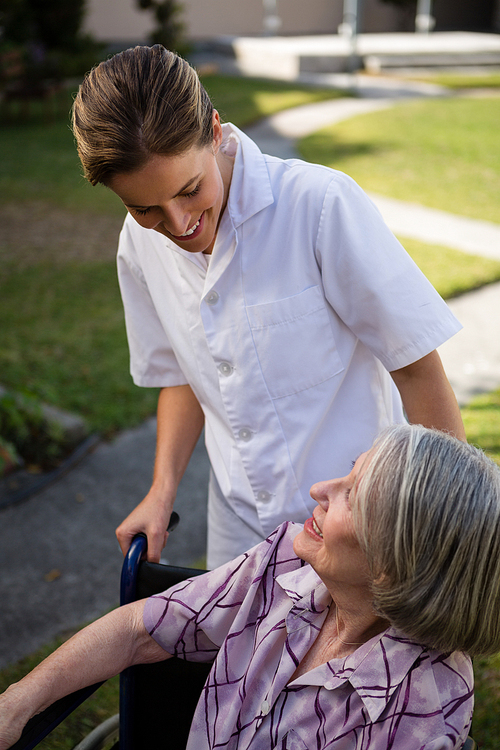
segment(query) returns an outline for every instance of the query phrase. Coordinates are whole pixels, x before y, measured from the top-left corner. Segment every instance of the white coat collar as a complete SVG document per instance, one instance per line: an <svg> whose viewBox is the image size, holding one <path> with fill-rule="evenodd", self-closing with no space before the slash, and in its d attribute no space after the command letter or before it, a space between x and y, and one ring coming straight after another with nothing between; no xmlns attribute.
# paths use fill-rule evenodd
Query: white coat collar
<svg viewBox="0 0 500 750"><path fill-rule="evenodd" d="M247 220L274 202L274 196L272 191L266 159L256 144L242 131L231 123L223 124L224 137L236 136L238 143L227 206L234 228L238 227Z"/></svg>

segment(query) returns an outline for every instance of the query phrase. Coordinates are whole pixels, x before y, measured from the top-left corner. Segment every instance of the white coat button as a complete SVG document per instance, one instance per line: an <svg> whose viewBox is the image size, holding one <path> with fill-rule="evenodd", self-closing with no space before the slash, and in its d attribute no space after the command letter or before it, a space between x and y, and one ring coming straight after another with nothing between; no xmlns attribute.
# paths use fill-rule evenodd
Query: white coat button
<svg viewBox="0 0 500 750"><path fill-rule="evenodd" d="M214 290L212 290L205 298L206 303L209 305L215 305L219 300L219 294Z"/></svg>
<svg viewBox="0 0 500 750"><path fill-rule="evenodd" d="M264 716L268 714L270 710L270 706L267 700L264 700L261 705L261 712Z"/></svg>
<svg viewBox="0 0 500 750"><path fill-rule="evenodd" d="M225 361L224 361L219 364L218 368L221 375L226 376L226 377L232 374L234 368L233 368L231 364Z"/></svg>
<svg viewBox="0 0 500 750"><path fill-rule="evenodd" d="M271 499L271 495L268 491L264 490L260 490L257 494L257 499L262 502L267 502Z"/></svg>
<svg viewBox="0 0 500 750"><path fill-rule="evenodd" d="M246 428L241 428L238 433L238 436L242 441L247 442L251 440L252 438L252 433L250 429Z"/></svg>

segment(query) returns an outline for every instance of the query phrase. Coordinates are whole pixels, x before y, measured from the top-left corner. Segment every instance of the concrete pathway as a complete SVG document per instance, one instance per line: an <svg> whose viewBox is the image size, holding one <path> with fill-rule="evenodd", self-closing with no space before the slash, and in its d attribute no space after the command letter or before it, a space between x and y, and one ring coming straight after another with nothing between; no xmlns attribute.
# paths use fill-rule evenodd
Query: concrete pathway
<svg viewBox="0 0 500 750"><path fill-rule="evenodd" d="M66 475L35 496L0 511L0 668L33 651L58 635L102 615L106 610L118 604L120 571L123 559L115 535L116 527L146 494L151 484L156 438L156 419L150 419L138 428L121 433L113 442L101 444ZM206 554L206 493L209 465L204 446L200 440L180 486L177 501L182 517L165 550L166 557L171 564L191 565Z"/></svg>

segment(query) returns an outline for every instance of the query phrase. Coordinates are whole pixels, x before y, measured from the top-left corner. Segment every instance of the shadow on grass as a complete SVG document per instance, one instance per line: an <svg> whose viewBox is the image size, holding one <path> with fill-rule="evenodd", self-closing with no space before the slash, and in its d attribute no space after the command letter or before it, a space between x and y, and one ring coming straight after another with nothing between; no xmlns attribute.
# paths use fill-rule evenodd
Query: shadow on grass
<svg viewBox="0 0 500 750"><path fill-rule="evenodd" d="M314 154L319 153L323 154L325 158L320 161L335 168L335 163L352 157L365 156L382 156L386 153L390 153L393 149L393 144L388 141L384 143L377 143L365 141L358 141L354 143L349 143L344 141L330 130L329 132L322 131L311 135L304 139L307 143L307 151Z"/></svg>

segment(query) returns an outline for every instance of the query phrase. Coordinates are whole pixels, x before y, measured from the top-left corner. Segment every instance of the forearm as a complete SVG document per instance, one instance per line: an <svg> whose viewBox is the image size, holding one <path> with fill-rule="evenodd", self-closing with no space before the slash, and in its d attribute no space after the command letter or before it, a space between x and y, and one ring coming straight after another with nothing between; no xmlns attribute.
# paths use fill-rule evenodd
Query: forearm
<svg viewBox="0 0 500 750"><path fill-rule="evenodd" d="M118 528L116 532L123 554L127 551L134 536L142 532L146 533L148 540L148 561L158 562L168 536L167 528L178 486L186 468L202 429L204 421L204 414L189 385L162 389L159 397L157 419L157 444L153 483L147 495Z"/></svg>
<svg viewBox="0 0 500 750"><path fill-rule="evenodd" d="M466 437L458 403L445 373L438 352L434 351L407 367L391 372L392 377L400 393L408 420L412 423L419 424L448 432L465 441Z"/></svg>
<svg viewBox="0 0 500 750"><path fill-rule="evenodd" d="M115 610L76 634L20 681L11 686L0 698L0 747L8 747L9 732L19 733L29 719L62 697L79 689L110 678L132 664L159 661L169 657L149 635L145 629L142 620L144 600Z"/></svg>
<svg viewBox="0 0 500 750"><path fill-rule="evenodd" d="M153 484L156 489L174 497L179 483L183 475L203 427L204 417L202 410L190 386L187 385L162 389L159 396L157 414L157 440Z"/></svg>

